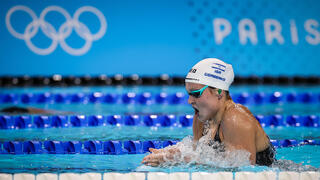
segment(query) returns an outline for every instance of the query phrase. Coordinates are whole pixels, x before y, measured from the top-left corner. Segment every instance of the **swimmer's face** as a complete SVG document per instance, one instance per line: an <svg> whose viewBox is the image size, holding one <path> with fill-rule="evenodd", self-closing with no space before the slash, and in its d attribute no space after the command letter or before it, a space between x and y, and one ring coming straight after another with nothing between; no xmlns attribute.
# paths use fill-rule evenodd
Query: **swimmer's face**
<svg viewBox="0 0 320 180"><path fill-rule="evenodd" d="M218 96L212 91L215 91L210 88L206 88L202 93L202 95L198 98L194 96L190 95L188 101L189 104L191 104L195 111L195 116L197 116L199 120L203 122L207 120L211 119L214 117L218 110L219 102ZM198 90L204 87L204 85L192 83L186 83L186 88L187 92Z"/></svg>

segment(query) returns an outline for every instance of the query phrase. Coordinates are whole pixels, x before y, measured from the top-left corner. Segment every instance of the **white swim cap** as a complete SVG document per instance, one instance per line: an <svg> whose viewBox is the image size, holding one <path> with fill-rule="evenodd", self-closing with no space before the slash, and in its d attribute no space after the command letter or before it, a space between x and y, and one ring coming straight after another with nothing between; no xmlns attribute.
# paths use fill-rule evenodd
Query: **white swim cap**
<svg viewBox="0 0 320 180"><path fill-rule="evenodd" d="M234 79L234 74L233 70L232 65L226 63L218 59L214 58L206 58L194 65L187 75L185 79L185 82L189 82L194 83L201 84L220 89L228 91L230 86Z"/></svg>

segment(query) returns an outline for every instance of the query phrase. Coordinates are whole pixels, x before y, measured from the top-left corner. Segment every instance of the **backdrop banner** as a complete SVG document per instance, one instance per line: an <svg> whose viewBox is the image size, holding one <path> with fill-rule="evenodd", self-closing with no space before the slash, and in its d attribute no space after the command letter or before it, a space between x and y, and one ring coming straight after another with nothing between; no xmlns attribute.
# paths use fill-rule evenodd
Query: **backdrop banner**
<svg viewBox="0 0 320 180"><path fill-rule="evenodd" d="M320 0L314 0L221 0L95 0L0 0L0 34L1 38L0 49L0 75L50 75L54 74L73 75L122 74L157 75L165 73L171 75L186 75L189 69L198 61L207 57L216 57L232 64L236 74L241 76L256 75L260 76L267 75L275 76L282 75L290 76L295 75L320 76Z"/></svg>

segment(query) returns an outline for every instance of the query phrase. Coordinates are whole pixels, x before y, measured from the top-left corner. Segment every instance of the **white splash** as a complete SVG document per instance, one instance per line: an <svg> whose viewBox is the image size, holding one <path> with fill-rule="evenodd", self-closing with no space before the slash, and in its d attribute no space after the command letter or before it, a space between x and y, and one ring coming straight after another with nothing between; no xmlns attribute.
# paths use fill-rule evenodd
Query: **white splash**
<svg viewBox="0 0 320 180"><path fill-rule="evenodd" d="M250 153L244 150L224 151L224 145L217 142L210 142L211 138L207 135L202 137L196 145L194 145L192 136L185 137L181 142L174 146L170 146L164 149L169 150L175 148L179 149L180 153L173 156L173 159L169 160L167 159L163 166L170 166L179 164L194 165L194 164L207 166L214 167L228 168L233 167L246 166L250 165L249 157Z"/></svg>

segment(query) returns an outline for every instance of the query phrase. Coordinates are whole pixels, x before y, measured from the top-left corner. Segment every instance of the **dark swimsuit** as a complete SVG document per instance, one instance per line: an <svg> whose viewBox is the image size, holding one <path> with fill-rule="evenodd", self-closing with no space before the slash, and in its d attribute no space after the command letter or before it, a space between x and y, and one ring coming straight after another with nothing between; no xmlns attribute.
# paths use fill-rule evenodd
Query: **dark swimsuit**
<svg viewBox="0 0 320 180"><path fill-rule="evenodd" d="M269 142L269 146L265 150L256 153L256 164L258 165L265 166L269 166L274 162L276 161L275 156L275 149L273 145L271 144L270 139ZM222 142L219 136L219 133L220 125L219 123L218 129L216 135L215 133L214 141L217 142L221 143ZM269 139L269 137L267 138Z"/></svg>

